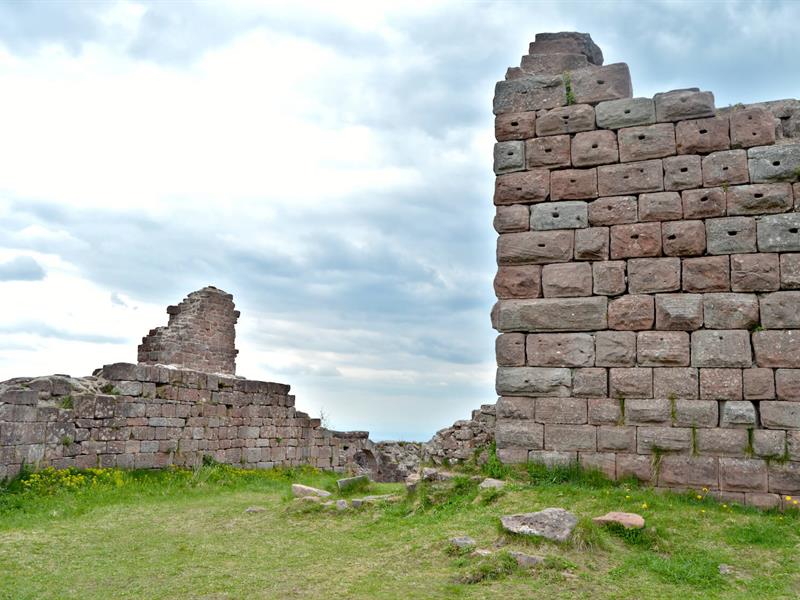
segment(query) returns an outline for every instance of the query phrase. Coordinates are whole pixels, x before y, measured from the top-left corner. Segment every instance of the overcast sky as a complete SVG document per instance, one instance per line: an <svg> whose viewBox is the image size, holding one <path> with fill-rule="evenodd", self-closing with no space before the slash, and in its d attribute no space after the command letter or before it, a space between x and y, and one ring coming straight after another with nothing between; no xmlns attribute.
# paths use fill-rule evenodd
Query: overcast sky
<svg viewBox="0 0 800 600"><path fill-rule="evenodd" d="M659 2L592 3L322 2L9 2L0 4L0 378L54 373L87 374L104 363L136 360L136 346L151 327L166 323L165 307L209 283L232 293L242 313L238 327L239 375L292 384L299 408L316 415L323 409L335 429L370 429L374 439L426 439L481 404L494 402L493 332L490 326L495 235L492 226L493 83L518 61L537 31L588 31L603 50L607 62L628 62L637 97L689 85L715 91L718 106L800 96L797 38L800 2L673 3Z"/></svg>

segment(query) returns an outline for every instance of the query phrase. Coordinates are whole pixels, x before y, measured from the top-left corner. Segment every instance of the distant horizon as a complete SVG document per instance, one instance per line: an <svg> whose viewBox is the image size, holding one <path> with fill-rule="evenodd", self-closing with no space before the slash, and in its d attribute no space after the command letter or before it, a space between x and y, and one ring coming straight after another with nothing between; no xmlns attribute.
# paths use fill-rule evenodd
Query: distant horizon
<svg viewBox="0 0 800 600"><path fill-rule="evenodd" d="M537 31L587 31L602 50L606 63L628 62L636 97L692 86L715 93L717 107L800 96L795 41L800 2L692 2L617 3L603 2L364 4L114 2L0 3L0 74L5 108L0 117L0 379L64 373L83 377L104 364L136 361L136 347L150 329L167 323L166 307L207 284L231 293L241 314L237 328L238 374L291 385L299 409L315 417L325 411L334 430L368 430L372 439L423 441L484 404L494 403L494 333L490 324L495 245L492 160L494 83L520 61Z"/></svg>

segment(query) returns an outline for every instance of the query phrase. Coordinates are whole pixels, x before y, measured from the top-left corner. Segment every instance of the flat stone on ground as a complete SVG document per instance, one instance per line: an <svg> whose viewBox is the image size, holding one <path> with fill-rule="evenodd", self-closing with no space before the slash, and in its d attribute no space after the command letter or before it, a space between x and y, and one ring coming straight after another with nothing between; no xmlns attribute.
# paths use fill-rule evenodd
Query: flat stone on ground
<svg viewBox="0 0 800 600"><path fill-rule="evenodd" d="M552 541L563 542L567 540L577 524L577 516L561 508L547 508L542 511L503 516L501 522L505 530L517 534L543 537Z"/></svg>
<svg viewBox="0 0 800 600"><path fill-rule="evenodd" d="M603 525L613 523L621 525L626 529L639 529L644 528L645 524L644 518L639 515L634 513L618 512L612 512L605 513L607 514L592 519L596 524Z"/></svg>
<svg viewBox="0 0 800 600"><path fill-rule="evenodd" d="M324 498L332 496L330 492L309 486L307 486L300 484L292 484L291 488L293 496L300 498L311 496L314 496Z"/></svg>
<svg viewBox="0 0 800 600"><path fill-rule="evenodd" d="M504 481L492 478L485 478L479 485L479 489L499 489L503 488L506 484Z"/></svg>
<svg viewBox="0 0 800 600"><path fill-rule="evenodd" d="M459 536L457 537L450 538L449 543L453 546L457 548L462 549L471 548L476 546L476 541L472 538L468 536Z"/></svg>
<svg viewBox="0 0 800 600"><path fill-rule="evenodd" d="M337 480L337 486L340 491L345 491L351 489L360 485L369 483L369 478L366 474L353 477L345 478Z"/></svg>

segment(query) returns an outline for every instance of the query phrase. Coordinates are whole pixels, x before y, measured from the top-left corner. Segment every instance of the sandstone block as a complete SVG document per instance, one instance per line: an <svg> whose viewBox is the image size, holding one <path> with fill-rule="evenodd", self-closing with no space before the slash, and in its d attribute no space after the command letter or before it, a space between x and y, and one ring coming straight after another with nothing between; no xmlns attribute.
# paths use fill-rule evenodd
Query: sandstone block
<svg viewBox="0 0 800 600"><path fill-rule="evenodd" d="M613 225L633 223L637 222L638 204L636 196L622 196L616 197L600 198L589 204L588 209L588 217L591 225Z"/></svg>
<svg viewBox="0 0 800 600"><path fill-rule="evenodd" d="M653 377L651 368L640 368L610 368L609 375L610 395L614 398L652 398L653 394ZM626 416L628 407L626 402Z"/></svg>
<svg viewBox="0 0 800 600"><path fill-rule="evenodd" d="M498 449L502 449L514 447L522 447L528 449L539 449L543 448L544 435L544 429L542 425L528 420L514 420L498 419L495 430L496 442Z"/></svg>
<svg viewBox="0 0 800 600"><path fill-rule="evenodd" d="M596 451L596 427L589 425L567 425L545 424L545 450L556 451Z"/></svg>
<svg viewBox="0 0 800 600"><path fill-rule="evenodd" d="M550 202L536 205L532 207L530 223L532 230L548 230L581 228L588 227L588 220L587 203L579 201L569 201L565 202ZM570 173L574 171L560 171L557 173ZM555 172L552 180L552 185L555 185ZM553 199L558 198L554 194Z"/></svg>
<svg viewBox="0 0 800 600"><path fill-rule="evenodd" d="M710 293L703 296L703 304L704 320L706 329L750 329L759 323L759 305L757 297L753 294L725 293Z"/></svg>
<svg viewBox="0 0 800 600"><path fill-rule="evenodd" d="M536 136L548 136L568 134L593 130L595 126L595 112L592 106L585 104L575 104L561 107L544 112L540 112L536 124Z"/></svg>
<svg viewBox="0 0 800 600"><path fill-rule="evenodd" d="M690 361L690 338L688 333L681 331L645 331L637 334L637 361L640 366L663 367L671 367L688 366Z"/></svg>
<svg viewBox="0 0 800 600"><path fill-rule="evenodd" d="M531 397L509 396L503 396L498 399L496 406L496 415L498 422L503 419L515 419L513 420L528 419L533 420L535 416L535 411L536 399Z"/></svg>
<svg viewBox="0 0 800 600"><path fill-rule="evenodd" d="M680 195L676 192L659 192L655 193L643 194L639 197L639 206L638 213L640 221L665 221L678 220L682 218L682 205Z"/></svg>
<svg viewBox="0 0 800 600"><path fill-rule="evenodd" d="M637 427L637 452L640 454L651 454L655 451L670 452L690 452L692 445L692 431L688 428L662 427Z"/></svg>
<svg viewBox="0 0 800 600"><path fill-rule="evenodd" d="M590 263L576 263L554 264L545 265L542 270L542 284L544 297L576 297L592 295L592 269Z"/></svg>
<svg viewBox="0 0 800 600"><path fill-rule="evenodd" d="M571 87L576 103L596 103L607 100L613 100L632 97L632 89L629 69L626 63L616 63L596 68L579 70L570 73Z"/></svg>
<svg viewBox="0 0 800 600"><path fill-rule="evenodd" d="M525 169L525 146L523 142L519 141L509 141L505 142L497 142L494 147L494 173L499 174L517 171L521 171Z"/></svg>
<svg viewBox="0 0 800 600"><path fill-rule="evenodd" d="M560 167L569 167L571 163L570 152L570 135L564 135L562 136L552 136L544 138L538 138L530 139L525 142L525 155L528 169L539 167L553 168Z"/></svg>
<svg viewBox="0 0 800 600"><path fill-rule="evenodd" d="M600 196L621 196L640 193L663 191L663 169L661 160L649 160L645 161L616 165L606 165L598 167L598 188Z"/></svg>
<svg viewBox="0 0 800 600"><path fill-rule="evenodd" d="M766 400L760 402L759 408L761 424L764 428L771 429L800 429L800 403L779 401Z"/></svg>
<svg viewBox="0 0 800 600"><path fill-rule="evenodd" d="M575 256L576 260L608 260L609 256L609 227L591 227L584 229L577 229L575 233Z"/></svg>
<svg viewBox="0 0 800 600"><path fill-rule="evenodd" d="M604 130L580 132L572 139L571 148L571 154L572 164L576 167L589 167L617 162L619 158L617 139L613 132Z"/></svg>
<svg viewBox="0 0 800 600"><path fill-rule="evenodd" d="M513 446L502 448L498 446L497 451L498 459L504 464L523 464L528 462L528 456L530 451L527 448L519 446Z"/></svg>
<svg viewBox="0 0 800 600"><path fill-rule="evenodd" d="M752 183L769 183L779 181L798 181L800 177L800 143L792 144L754 147L747 150L749 171Z"/></svg>
<svg viewBox="0 0 800 600"><path fill-rule="evenodd" d="M694 188L698 188L702 186L702 178L701 157L693 155L680 155L678 156L667 157L663 159L664 177L664 189L670 191L679 191Z"/></svg>
<svg viewBox="0 0 800 600"><path fill-rule="evenodd" d="M714 400L729 400L733 401L742 399L742 371L738 369L705 368L700 370L700 395L701 399Z"/></svg>
<svg viewBox="0 0 800 600"><path fill-rule="evenodd" d="M600 102L595 108L597 126L606 129L617 129L636 126L647 125L655 123L655 106L653 100L649 98L627 98L623 99Z"/></svg>
<svg viewBox="0 0 800 600"><path fill-rule="evenodd" d="M554 332L559 331L589 331L606 329L608 302L606 297L592 297L588 298L551 298L523 300L499 300L492 311L493 326L500 331Z"/></svg>
<svg viewBox="0 0 800 600"><path fill-rule="evenodd" d="M782 254L780 257L780 284L782 289L800 289L800 254Z"/></svg>
<svg viewBox="0 0 800 600"><path fill-rule="evenodd" d="M748 443L748 433L745 429L717 428L705 428L697 430L696 437L696 448L699 453L704 455L744 457L749 450Z"/></svg>
<svg viewBox="0 0 800 600"><path fill-rule="evenodd" d="M800 463L794 461L781 464L772 462L768 467L768 479L769 491L785 494L796 494L800 488Z"/></svg>
<svg viewBox="0 0 800 600"><path fill-rule="evenodd" d="M755 427L758 423L756 410L752 402L746 401L726 401L720 403L720 426L724 428L750 428Z"/></svg>
<svg viewBox="0 0 800 600"><path fill-rule="evenodd" d="M752 362L749 332L740 330L702 330L691 333L691 366L698 367L742 368L751 366Z"/></svg>
<svg viewBox="0 0 800 600"><path fill-rule="evenodd" d="M610 253L612 259L643 257L655 257L661 255L661 223L656 222L652 223L639 223L627 225L615 225L610 228Z"/></svg>
<svg viewBox="0 0 800 600"><path fill-rule="evenodd" d="M636 444L636 428L628 426L601 426L597 428L597 446L599 451L624 452L635 452Z"/></svg>
<svg viewBox="0 0 800 600"><path fill-rule="evenodd" d="M510 113L499 115L495 118L495 137L498 142L502 141L523 140L535 137L535 132L536 114L533 110L528 112Z"/></svg>
<svg viewBox="0 0 800 600"><path fill-rule="evenodd" d="M648 482L652 480L654 476L653 464L650 456L645 456L634 454L617 454L617 479L634 478L644 482Z"/></svg>
<svg viewBox="0 0 800 600"><path fill-rule="evenodd" d="M716 427L718 423L718 402L709 400L686 400L676 399L674 405L672 424L676 427Z"/></svg>
<svg viewBox="0 0 800 600"><path fill-rule="evenodd" d="M682 282L683 290L689 292L720 292L729 291L730 287L729 260L728 255L723 256L688 258L682 260Z"/></svg>
<svg viewBox="0 0 800 600"><path fill-rule="evenodd" d="M658 475L658 485L668 487L682 487L697 488L706 487L710 489L715 489L719 487L719 468L718 459L712 456L684 456L677 455L662 457Z"/></svg>
<svg viewBox="0 0 800 600"><path fill-rule="evenodd" d="M573 398L537 398L536 405L535 420L540 423L551 424L587 424L587 402L585 399Z"/></svg>
<svg viewBox="0 0 800 600"><path fill-rule="evenodd" d="M774 183L770 184L756 184L730 187L727 192L727 215L758 215L770 213L780 213L792 210L794 203L792 188L789 183Z"/></svg>
<svg viewBox="0 0 800 600"><path fill-rule="evenodd" d="M494 290L498 298L535 298L541 296L541 288L540 284L541 274L541 266L537 265L521 265L517 266L499 266L494 281Z"/></svg>
<svg viewBox="0 0 800 600"><path fill-rule="evenodd" d="M590 64L585 56L581 54L569 53L556 53L554 54L544 54L526 55L522 56L521 65L522 77L526 74L535 74L560 75L566 71L570 71L582 68L587 68Z"/></svg>
<svg viewBox="0 0 800 600"><path fill-rule="evenodd" d="M706 248L706 230L703 221L697 220L690 220L686 221L675 221L662 223L662 243L664 255L672 256L691 256L702 255Z"/></svg>
<svg viewBox="0 0 800 600"><path fill-rule="evenodd" d="M498 237L497 256L498 265L540 264L544 263L567 262L571 260L573 255L574 233L570 231L533 231L525 232L502 234Z"/></svg>
<svg viewBox="0 0 800 600"><path fill-rule="evenodd" d="M672 368L656 368L653 372L654 397L662 399L683 399L696 400L698 397L698 376L697 369L689 367L674 367Z"/></svg>
<svg viewBox="0 0 800 600"><path fill-rule="evenodd" d="M498 233L507 233L512 232L527 231L529 227L530 217L529 208L524 205L509 205L507 206L497 206L496 213L493 224L495 229Z"/></svg>
<svg viewBox="0 0 800 600"><path fill-rule="evenodd" d="M593 288L594 294L615 296L624 293L626 288L626 281L625 272L626 266L625 261L604 261L592 263L593 279Z"/></svg>
<svg viewBox="0 0 800 600"><path fill-rule="evenodd" d="M508 81L498 81L495 87L494 106L493 113L499 115L509 113L524 112L557 107L567 105L566 90L563 78L559 76L530 76Z"/></svg>
<svg viewBox="0 0 800 600"><path fill-rule="evenodd" d="M776 137L775 133L776 129L775 118L768 110L760 107L746 107L733 110L730 115L730 131L732 146L736 148L747 148L755 146L770 145L774 144Z"/></svg>
<svg viewBox="0 0 800 600"><path fill-rule="evenodd" d="M529 366L580 367L589 367L594 365L595 357L594 339L589 333L569 333L553 334L546 333L527 335L527 360Z"/></svg>
<svg viewBox="0 0 800 600"><path fill-rule="evenodd" d="M768 329L795 329L800 328L800 291L781 291L762 295L759 300L760 307L761 325Z"/></svg>
<svg viewBox="0 0 800 600"><path fill-rule="evenodd" d="M720 116L679 122L676 126L676 136L677 150L679 154L703 154L730 149L729 120L727 116Z"/></svg>
<svg viewBox="0 0 800 600"><path fill-rule="evenodd" d="M573 373L573 396L584 398L604 398L608 396L607 372L605 368L578 368Z"/></svg>
<svg viewBox="0 0 800 600"><path fill-rule="evenodd" d="M497 366L525 366L525 335L521 333L505 333L497 336L495 343Z"/></svg>
<svg viewBox="0 0 800 600"><path fill-rule="evenodd" d="M588 405L589 423L595 425L620 425L623 419L621 407L622 403L620 400L605 398L593 398L588 400Z"/></svg>
<svg viewBox="0 0 800 600"><path fill-rule="evenodd" d="M790 401L800 401L800 369L777 369L775 373L775 377L776 395L779 400Z"/></svg>
<svg viewBox="0 0 800 600"><path fill-rule="evenodd" d="M695 219L724 216L726 213L726 196L723 188L708 188L706 189L686 190L682 192L682 198L684 218L691 219Z"/></svg>
<svg viewBox="0 0 800 600"><path fill-rule="evenodd" d="M654 320L654 304L652 296L644 295L625 295L610 302L608 306L608 328L617 330L638 331L652 328Z"/></svg>
<svg viewBox="0 0 800 600"><path fill-rule="evenodd" d="M795 368L800 368L800 330L784 330L782 331L758 331L753 334L753 346L756 364L760 367Z"/></svg>
<svg viewBox="0 0 800 600"><path fill-rule="evenodd" d="M749 174L747 166L747 152L743 150L718 151L702 158L703 183L705 187L719 186L726 184L731 185L749 183Z"/></svg>
<svg viewBox="0 0 800 600"><path fill-rule="evenodd" d="M720 476L720 486L722 490L743 491L767 491L767 464L764 460L754 459L732 458L721 458L719 462Z"/></svg>
<svg viewBox="0 0 800 600"><path fill-rule="evenodd" d="M629 260L627 266L629 282L628 286L630 294L643 294L674 291L680 290L681 284L681 262L679 258L642 258Z"/></svg>
<svg viewBox="0 0 800 600"><path fill-rule="evenodd" d="M673 125L668 123L628 128L618 130L618 138L620 162L644 161L674 155L676 151L675 129Z"/></svg>
<svg viewBox="0 0 800 600"><path fill-rule="evenodd" d="M700 328L703 324L703 296L698 294L658 294L655 301L656 328L660 330L692 331Z"/></svg>
<svg viewBox="0 0 800 600"><path fill-rule="evenodd" d="M571 381L571 374L569 369L557 368L517 367L498 367L496 378L496 390L498 395L523 396L546 396L557 397L570 395Z"/></svg>
<svg viewBox="0 0 800 600"><path fill-rule="evenodd" d="M567 467L578 462L578 452L556 452L548 450L531 450L528 454L528 462L543 465L549 469L556 467Z"/></svg>
<svg viewBox="0 0 800 600"><path fill-rule="evenodd" d="M757 429L753 431L753 438L752 442L754 454L761 457L778 457L784 454L786 442L786 431Z"/></svg>
<svg viewBox="0 0 800 600"><path fill-rule="evenodd" d="M714 117L715 109L713 93L701 91L697 88L688 88L656 94L654 98L656 113L656 121L661 122L667 122L706 117Z"/></svg>
<svg viewBox="0 0 800 600"><path fill-rule="evenodd" d="M743 370L743 395L746 400L752 400L773 399L775 396L774 373L772 369L766 368L751 368Z"/></svg>
<svg viewBox="0 0 800 600"><path fill-rule="evenodd" d="M780 286L779 254L759 253L761 254L748 254L734 255L730 256L731 268L731 289L736 292L764 292L778 290Z"/></svg>
<svg viewBox="0 0 800 600"><path fill-rule="evenodd" d="M745 493L745 504L756 508L760 510L767 510L779 508L781 504L781 497L776 494L752 492L754 493Z"/></svg>
<svg viewBox="0 0 800 600"><path fill-rule="evenodd" d="M616 475L616 457L614 453L586 452L579 452L579 463L583 469L588 470L600 471L608 478L613 480ZM612 519L625 517L615 517L615 515L627 515L627 513L609 513ZM639 516L632 514L630 518ZM641 527L643 527L643 518Z"/></svg>
<svg viewBox="0 0 800 600"><path fill-rule="evenodd" d="M568 200L589 199L597 197L597 181L595 169L570 169L554 171L551 174L551 200ZM587 225L579 225L584 227Z"/></svg>
<svg viewBox="0 0 800 600"><path fill-rule="evenodd" d="M600 367L631 367L635 366L636 356L636 333L632 331L598 331L595 336L596 355L595 364Z"/></svg>
<svg viewBox="0 0 800 600"><path fill-rule="evenodd" d="M603 61L602 51L594 42L589 34L574 32L560 32L556 33L537 33L534 41L529 44L529 55L548 55L565 53L582 55L586 57L589 63L593 65L602 65Z"/></svg>
<svg viewBox="0 0 800 600"><path fill-rule="evenodd" d="M748 217L726 217L728 218L709 219L705 221L706 227L707 248L708 254L726 254L756 252L756 224L755 219Z"/></svg>
<svg viewBox="0 0 800 600"><path fill-rule="evenodd" d="M758 249L762 252L800 252L800 213L787 213L789 214L769 215L760 218L757 222L757 229Z"/></svg>
<svg viewBox="0 0 800 600"><path fill-rule="evenodd" d="M529 171L504 174L495 178L494 202L496 205L522 203L530 203L541 202L547 199L549 195L550 172L546 169L534 169Z"/></svg>

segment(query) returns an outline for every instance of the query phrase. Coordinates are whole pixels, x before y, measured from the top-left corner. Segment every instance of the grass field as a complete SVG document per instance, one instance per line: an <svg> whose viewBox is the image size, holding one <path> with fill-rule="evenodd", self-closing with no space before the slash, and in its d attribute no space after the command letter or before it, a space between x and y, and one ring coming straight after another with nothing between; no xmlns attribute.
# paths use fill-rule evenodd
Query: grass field
<svg viewBox="0 0 800 600"><path fill-rule="evenodd" d="M571 470L504 473L516 479L502 493L479 492L476 482L463 478L444 491L425 487L407 499L402 485L372 484L370 493L402 492L403 502L338 513L315 505L300 509L290 496L291 481L335 489L335 476L309 470L254 472L213 465L195 471L48 473L25 477L0 487L0 599L61 599L440 598L750 598L797 598L800 594L800 520L796 512L761 513L735 506L725 506L695 495L663 495L628 484L613 485L594 474ZM499 515L551 507L564 507L581 517L575 541L562 546L504 537L498 527ZM593 526L588 519L609 510L640 512L648 521L644 535L625 535ZM505 545L490 559L452 553L446 540L455 535L470 535L487 549L500 539ZM532 571L515 567L506 560L506 548L549 557L546 563ZM719 564L732 566L733 574L720 575ZM251 505L265 508L264 512L244 513Z"/></svg>

